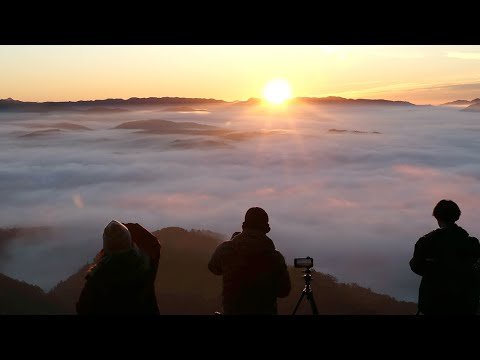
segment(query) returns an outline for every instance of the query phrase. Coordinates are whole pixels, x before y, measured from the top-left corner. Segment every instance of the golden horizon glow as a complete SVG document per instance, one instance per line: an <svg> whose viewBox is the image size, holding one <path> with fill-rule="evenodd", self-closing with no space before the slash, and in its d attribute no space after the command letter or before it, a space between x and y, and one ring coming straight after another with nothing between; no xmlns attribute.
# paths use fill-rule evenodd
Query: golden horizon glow
<svg viewBox="0 0 480 360"><path fill-rule="evenodd" d="M274 79L269 82L264 88L263 97L268 101L273 104L281 104L286 100L291 98L292 96L291 88L287 80L281 79Z"/></svg>
<svg viewBox="0 0 480 360"><path fill-rule="evenodd" d="M227 101L246 100L253 97L266 99L262 93L265 84L275 78L285 78L295 90L295 97L315 97L338 96L350 98L360 98L410 101L416 104L438 104L460 99L471 100L480 96L480 46L476 45L303 45L191 45L0 45L0 99L12 98L21 101L72 101L140 97L166 97L209 98ZM281 97L273 96L271 104L280 102Z"/></svg>

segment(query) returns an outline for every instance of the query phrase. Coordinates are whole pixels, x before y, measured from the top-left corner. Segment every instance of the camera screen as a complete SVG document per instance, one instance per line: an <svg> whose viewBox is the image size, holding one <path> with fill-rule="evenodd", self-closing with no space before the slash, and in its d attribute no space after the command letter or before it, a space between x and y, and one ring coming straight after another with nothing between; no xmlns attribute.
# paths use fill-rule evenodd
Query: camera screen
<svg viewBox="0 0 480 360"><path fill-rule="evenodd" d="M295 258L294 261L294 266L297 268L306 268L313 267L313 259L309 257L305 258Z"/></svg>

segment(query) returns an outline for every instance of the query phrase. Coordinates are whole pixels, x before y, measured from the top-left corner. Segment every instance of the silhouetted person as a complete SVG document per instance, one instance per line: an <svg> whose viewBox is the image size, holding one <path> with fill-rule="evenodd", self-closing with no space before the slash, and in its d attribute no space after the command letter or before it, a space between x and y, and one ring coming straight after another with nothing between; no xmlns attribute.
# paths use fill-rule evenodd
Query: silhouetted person
<svg viewBox="0 0 480 360"><path fill-rule="evenodd" d="M454 223L460 218L461 212L457 204L450 200L441 200L434 208L433 215L438 222L439 228L421 237L416 243L413 257L410 261L410 266L413 272L422 276L419 292L418 303L418 311L424 315L445 314L476 314L478 308L480 279L475 265L480 256L480 245L478 239L470 236L466 231Z"/></svg>
<svg viewBox="0 0 480 360"><path fill-rule="evenodd" d="M266 235L270 230L267 213L261 208L255 207L249 209L246 213L241 233L234 233L230 241L224 242L218 246L211 258L208 267L211 272L217 275L223 275L223 304L224 314L229 315L252 314L277 314L277 297L285 297L289 295L291 288L289 273L284 258L281 253L277 251L271 239Z"/></svg>
<svg viewBox="0 0 480 360"><path fill-rule="evenodd" d="M86 274L86 282L76 305L78 315L99 314L159 314L154 287L154 282L160 256L160 244L154 236L138 224L123 224L113 219L106 227L103 234L103 249L97 254L95 262Z"/></svg>

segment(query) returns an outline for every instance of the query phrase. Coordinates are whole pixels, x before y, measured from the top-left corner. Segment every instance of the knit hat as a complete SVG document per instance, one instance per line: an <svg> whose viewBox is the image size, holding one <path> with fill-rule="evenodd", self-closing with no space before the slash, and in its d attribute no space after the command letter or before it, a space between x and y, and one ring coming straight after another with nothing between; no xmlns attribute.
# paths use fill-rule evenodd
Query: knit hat
<svg viewBox="0 0 480 360"><path fill-rule="evenodd" d="M132 239L129 231L127 227L120 222L113 219L105 228L103 234L103 249L107 254L111 254L118 253L130 250L133 246Z"/></svg>
<svg viewBox="0 0 480 360"><path fill-rule="evenodd" d="M269 220L268 215L264 209L257 207L253 207L248 209L245 215L245 220L243 224L244 227L262 229L267 232L271 231L268 225Z"/></svg>

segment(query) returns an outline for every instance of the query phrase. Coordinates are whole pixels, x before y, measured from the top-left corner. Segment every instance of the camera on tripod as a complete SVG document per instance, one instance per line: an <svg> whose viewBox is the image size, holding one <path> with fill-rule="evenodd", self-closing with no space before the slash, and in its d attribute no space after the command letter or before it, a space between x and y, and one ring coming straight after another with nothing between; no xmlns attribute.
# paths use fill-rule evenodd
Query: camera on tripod
<svg viewBox="0 0 480 360"><path fill-rule="evenodd" d="M314 299L313 294L310 283L312 279L311 272L310 268L313 267L313 258L309 257L303 258L294 258L294 264L295 268L305 268L303 277L305 281L305 286L297 303L293 311L292 315L296 315L295 314L304 296L310 304L313 315L318 315L317 307Z"/></svg>
<svg viewBox="0 0 480 360"><path fill-rule="evenodd" d="M313 267L313 258L309 257L305 257L307 258L295 258L294 260L294 264L295 268L309 268Z"/></svg>

